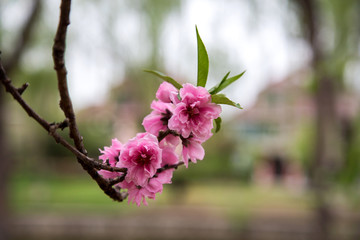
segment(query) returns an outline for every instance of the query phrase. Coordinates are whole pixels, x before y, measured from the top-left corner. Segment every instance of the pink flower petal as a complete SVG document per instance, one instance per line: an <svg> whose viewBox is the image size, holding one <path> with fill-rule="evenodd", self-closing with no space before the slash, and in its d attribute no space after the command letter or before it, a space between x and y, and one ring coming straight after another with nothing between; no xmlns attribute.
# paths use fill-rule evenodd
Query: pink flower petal
<svg viewBox="0 0 360 240"><path fill-rule="evenodd" d="M124 145L120 155L118 167L124 167L128 169L126 177L126 181L130 182L131 181L135 183L135 185L141 186L145 186L148 180L156 174L156 170L161 167L162 159L162 150L159 146L158 142L157 137L152 134L148 133L138 133L137 136Z"/></svg>

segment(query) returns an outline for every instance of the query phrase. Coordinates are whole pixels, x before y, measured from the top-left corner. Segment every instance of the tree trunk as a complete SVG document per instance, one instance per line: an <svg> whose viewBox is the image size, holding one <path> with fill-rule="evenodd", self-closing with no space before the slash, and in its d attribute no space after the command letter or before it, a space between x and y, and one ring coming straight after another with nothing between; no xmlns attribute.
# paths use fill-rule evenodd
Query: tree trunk
<svg viewBox="0 0 360 240"><path fill-rule="evenodd" d="M332 178L337 169L342 158L341 131L336 110L336 102L337 97L336 90L336 80L324 70L323 66L326 60L324 56L324 50L319 37L321 22L321 12L318 5L322 3L318 1L312 0L294 0L301 13L305 41L306 40L311 48L312 56L311 66L315 76L316 81L316 90L314 96L314 101L316 110L315 123L316 128L315 151L313 162L310 170L311 174L311 181L314 193L316 203L315 216L316 223L315 234L317 240L329 240L331 237L331 226L334 217L331 209L329 192L331 185Z"/></svg>
<svg viewBox="0 0 360 240"><path fill-rule="evenodd" d="M312 172L312 181L315 193L316 207L317 231L317 235L316 239L323 240L327 240L331 239L331 227L334 217L331 210L329 193L332 179L339 167L341 156L341 132L336 111L336 100L335 81L322 75L318 82L318 88L315 95L315 99L317 111L316 116L316 144L315 157Z"/></svg>
<svg viewBox="0 0 360 240"><path fill-rule="evenodd" d="M9 148L6 136L5 126L6 120L6 115L4 97L5 92L4 88L0 85L0 240L4 240L9 238L9 214L8 187L9 179L11 175L13 165L11 161L11 157L9 153ZM41 8L41 0L33 0L33 5L28 17L24 24L15 41L14 49L10 56L6 60L5 69L10 77L12 72L18 67L19 62L27 46L33 32L35 24L40 14Z"/></svg>
<svg viewBox="0 0 360 240"><path fill-rule="evenodd" d="M10 165L8 154L8 148L7 143L5 137L6 136L5 131L5 124L4 117L5 119L4 102L4 91L3 87L0 87L0 240L8 239L8 232L7 232L9 228L8 223L9 216L8 211L9 207L8 206L8 193L7 189L8 183L8 179L10 171L9 169Z"/></svg>

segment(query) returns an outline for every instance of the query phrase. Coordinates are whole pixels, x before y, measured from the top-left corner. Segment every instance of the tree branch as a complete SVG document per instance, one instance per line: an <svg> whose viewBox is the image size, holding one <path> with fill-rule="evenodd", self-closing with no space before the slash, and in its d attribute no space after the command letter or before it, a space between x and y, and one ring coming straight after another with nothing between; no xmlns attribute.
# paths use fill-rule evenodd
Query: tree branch
<svg viewBox="0 0 360 240"><path fill-rule="evenodd" d="M19 103L27 114L37 122L53 137L55 141L63 146L70 151L76 156L78 161L82 166L88 173L98 184L101 189L111 198L116 201L123 201L127 197L127 193L122 193L117 189L113 188L114 185L124 180L127 172L126 168L111 167L111 166L104 164L99 161L89 157L84 154L77 149L69 143L62 137L56 131L62 123L58 124L53 124L48 122L38 115L25 101L22 97L19 89L13 86L11 80L7 76L0 59L0 81L5 87L6 91L12 95L15 100ZM120 172L124 173L123 175L114 179L108 180L104 179L98 174L97 170L99 170L101 169L113 172ZM171 165L167 165L157 170L157 174L158 174L168 169L176 169L180 166L184 164L182 161L178 163Z"/></svg>
<svg viewBox="0 0 360 240"><path fill-rule="evenodd" d="M111 198L116 201L122 201L127 197L127 193L120 192L120 189L113 187L116 183L123 182L127 173L127 168L119 168L110 166L87 156L87 152L83 144L82 137L78 131L71 99L69 94L67 82L67 72L64 59L67 27L70 23L69 16L70 12L71 0L62 0L60 8L60 18L58 27L54 42L53 53L54 67L57 73L58 85L61 100L60 101L60 107L67 118L61 123L50 123L38 115L24 100L21 95L26 89L29 84L25 84L21 87L17 88L12 85L11 81L7 76L0 58L0 81L5 87L6 91L10 93L16 101L20 104L27 114L37 122L54 138L56 142L61 144L75 155L83 168L97 183L102 190ZM120 172L124 173L122 176L109 180L104 179L97 171L101 169L114 172ZM58 128L63 129L68 126L69 126L70 137L74 140L75 147L68 142L56 132ZM179 164L167 165L157 170L158 174L168 169L175 168L185 163L180 161ZM158 138L159 142L169 134L177 134L172 131L168 131L161 134Z"/></svg>
<svg viewBox="0 0 360 240"><path fill-rule="evenodd" d="M170 165L165 165L164 167L157 169L157 171L154 177L157 177L157 173L158 174L166 170L171 169L176 169L180 166L184 164L184 162L180 162L176 164ZM114 185L123 181L124 181L126 176L127 172L124 172L124 174L120 176L109 180L109 184L112 185Z"/></svg>
<svg viewBox="0 0 360 240"><path fill-rule="evenodd" d="M71 6L71 0L62 0L60 8L60 15L59 22L57 30L54 41L53 49L53 53L54 69L56 70L58 82L58 87L60 95L60 106L69 122L70 136L74 141L76 148L83 153L88 154L83 144L82 137L79 132L77 127L74 110L73 109L72 103L68 89L67 78L67 70L65 64L65 58L64 58L66 46L66 40L67 28L70 23L70 18L69 18Z"/></svg>
<svg viewBox="0 0 360 240"><path fill-rule="evenodd" d="M78 130L75 115L73 108L72 103L68 89L67 80L67 71L65 65L65 58L64 58L66 46L66 40L67 28L70 23L70 18L71 0L61 0L59 22L53 45L53 54L54 68L57 74L58 83L58 87L60 95L60 107L69 121L69 128L70 136L73 140L77 150L87 156L87 152L83 144L83 139ZM103 191L115 201L122 201L127 195L121 193L110 185L108 181L101 177L97 171L99 166L103 169L103 164L98 164L98 167L94 165L95 161L92 161L90 165L84 158L76 155L78 161L86 172L95 180Z"/></svg>
<svg viewBox="0 0 360 240"><path fill-rule="evenodd" d="M155 174L158 174L166 170L174 168L172 169L176 169L180 166L184 164L183 160L182 162L181 160L179 163L171 165L165 165L164 167L157 169L157 173Z"/></svg>
<svg viewBox="0 0 360 240"><path fill-rule="evenodd" d="M0 81L5 87L6 91L12 95L15 100L19 103L27 114L37 122L54 138L56 142L62 145L70 151L76 156L78 161L82 166L97 183L104 192L115 201L122 201L127 195L116 190L112 186L108 181L104 179L97 173L97 169L102 169L110 171L123 172L127 172L126 168L118 168L109 166L91 158L87 156L74 147L56 132L57 129L55 125L48 122L38 115L24 100L16 87L13 86L10 79L8 78L0 60Z"/></svg>
<svg viewBox="0 0 360 240"><path fill-rule="evenodd" d="M114 185L121 182L125 180L126 174L126 173L121 176L111 179L109 179L109 183L110 185Z"/></svg>
<svg viewBox="0 0 360 240"><path fill-rule="evenodd" d="M160 143L165 137L171 134L172 135L176 136L180 136L181 135L176 132L176 131L168 129L165 131L160 131L157 138L158 138L158 142Z"/></svg>
<svg viewBox="0 0 360 240"><path fill-rule="evenodd" d="M126 168L120 168L112 167L102 163L99 161L89 157L85 155L75 148L56 132L57 128L55 124L51 124L45 120L34 111L24 100L19 92L19 89L13 86L11 80L8 78L0 60L0 82L4 85L7 92L11 94L16 101L20 104L27 114L37 122L54 138L56 142L62 145L70 151L77 157L81 159L86 162L94 168L98 169L102 169L114 172L126 172Z"/></svg>

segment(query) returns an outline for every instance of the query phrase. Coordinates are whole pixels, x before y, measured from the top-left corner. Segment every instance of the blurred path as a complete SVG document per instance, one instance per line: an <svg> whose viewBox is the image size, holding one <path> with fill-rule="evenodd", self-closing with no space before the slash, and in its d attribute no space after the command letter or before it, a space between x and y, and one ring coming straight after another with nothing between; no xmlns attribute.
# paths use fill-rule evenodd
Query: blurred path
<svg viewBox="0 0 360 240"><path fill-rule="evenodd" d="M218 240L231 239L248 240L315 240L315 219L311 212L299 214L280 212L275 209L269 209L265 211L256 211L245 221L235 223L225 216L223 208L203 207L174 206L170 207L159 207L143 208L143 210L117 216L116 215L108 216L104 215L98 216L72 216L68 215L64 216L44 214L40 215L24 215L14 218L11 230L14 239L40 239L75 239L79 240L84 239L127 239L131 240L174 239L191 240L195 239ZM337 223L334 227L334 239L360 239L360 225L360 214L337 215Z"/></svg>
<svg viewBox="0 0 360 240"><path fill-rule="evenodd" d="M236 239L229 222L219 214L217 210L200 207L195 208L183 207L172 207L170 208L156 208L146 209L142 212L138 212L134 214L125 214L122 216L93 216L89 217L83 216L32 215L18 217L13 220L12 230L14 239L96 239L102 238L109 239L213 239Z"/></svg>

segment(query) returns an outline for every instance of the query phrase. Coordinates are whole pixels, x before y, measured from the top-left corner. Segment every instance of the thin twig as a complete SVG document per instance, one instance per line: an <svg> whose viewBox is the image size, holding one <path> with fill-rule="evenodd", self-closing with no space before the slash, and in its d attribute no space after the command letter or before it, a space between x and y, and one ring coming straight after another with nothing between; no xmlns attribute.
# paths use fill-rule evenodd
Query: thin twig
<svg viewBox="0 0 360 240"><path fill-rule="evenodd" d="M22 95L25 90L26 90L29 85L30 84L26 83L24 84L19 88L17 90L20 95Z"/></svg>
<svg viewBox="0 0 360 240"><path fill-rule="evenodd" d="M27 104L19 93L17 88L13 86L11 80L8 78L0 60L0 79L1 83L5 86L6 91L10 93L16 101L20 104L27 114L42 126L55 140L55 141L59 143L69 150L77 157L81 159L94 168L98 169L102 169L114 172L125 172L127 168L118 168L109 166L98 161L85 155L75 148L56 132L56 128L53 128L54 125L50 123L45 120L40 116Z"/></svg>
<svg viewBox="0 0 360 240"><path fill-rule="evenodd" d="M177 132L173 130L168 129L165 131L160 131L157 138L158 138L158 142L160 143L165 137L171 134L172 135L176 136L180 136Z"/></svg>
<svg viewBox="0 0 360 240"><path fill-rule="evenodd" d="M180 161L182 162L180 162L176 164L169 165L165 165L164 167L157 169L157 171L154 177L157 177L157 173L158 174L166 170L171 169L176 169L180 166L184 164L184 162ZM126 176L127 172L124 172L124 174L115 178L109 180L109 184L114 185L123 181L124 181Z"/></svg>
<svg viewBox="0 0 360 240"><path fill-rule="evenodd" d="M176 169L180 166L184 164L183 160L182 162L181 160L179 163L171 165L165 165L164 167L157 169L157 173L155 174L158 174L168 169Z"/></svg>
<svg viewBox="0 0 360 240"><path fill-rule="evenodd" d="M55 40L53 51L55 68L58 76L59 89L62 101L60 105L66 116L69 120L70 134L74 141L76 148L70 144L56 132L57 128L54 124L51 124L42 118L25 102L20 93L22 89L20 87L20 91L12 85L10 80L7 76L0 60L0 81L5 87L6 91L10 93L14 98L23 108L29 116L36 120L55 140L69 150L76 156L78 161L88 173L97 183L102 190L111 198L116 201L122 201L127 195L112 187L107 180L101 177L96 170L103 169L110 171L126 172L126 169L122 168L115 168L97 161L86 156L86 151L82 143L82 138L78 132L75 119L75 115L72 106L71 100L68 92L66 74L66 69L64 63L65 40L66 34L66 29L69 22L70 5L71 1L65 0L61 4L61 9L60 20Z"/></svg>
<svg viewBox="0 0 360 240"><path fill-rule="evenodd" d="M127 197L127 193L120 192L120 189L112 187L116 184L124 180L127 173L127 169L114 167L104 164L87 156L87 152L83 144L81 136L76 125L75 114L72 106L72 102L68 91L67 80L67 72L64 59L67 27L70 23L69 18L71 4L71 0L62 0L60 8L60 18L53 48L53 53L54 67L57 73L59 93L60 93L60 106L67 118L61 123L49 123L37 114L24 100L21 96L21 94L26 88L28 84L24 84L22 88L15 88L12 84L10 79L8 78L0 60L0 81L5 87L6 91L10 93L14 98L18 102L31 118L35 119L55 140L69 150L76 156L78 161L86 172L94 179L102 190L111 198L116 201L122 201ZM57 133L57 129L66 127L69 124L70 137L74 140L75 147L69 143ZM110 180L105 179L98 173L98 169L102 169L114 172L121 172L124 174L117 178ZM167 165L157 170L157 174L169 169L174 168L174 169L183 164L185 164L182 161L177 164ZM163 132L158 138L159 142L169 134L177 135L172 131Z"/></svg>
<svg viewBox="0 0 360 240"><path fill-rule="evenodd" d="M56 132L57 129L56 124L52 124L48 122L38 115L24 100L16 87L13 86L10 79L8 78L0 60L0 81L5 87L6 91L10 93L16 101L20 104L27 114L37 122L54 138L57 143L59 143L72 152L77 158L79 162L83 167L91 176L98 184L103 191L115 201L123 201L127 197L127 193L120 192L119 190L112 187L114 185L124 180L127 172L126 168L111 167L111 166L104 164L87 156L74 147L69 143L61 136ZM117 178L110 180L105 180L98 174L97 170L101 169L106 170L114 172L121 172L125 174ZM178 163L171 165L167 165L157 170L157 174L158 174L168 169L176 169L180 166L184 164L182 161Z"/></svg>
<svg viewBox="0 0 360 240"><path fill-rule="evenodd" d="M103 191L115 201L122 201L126 195L120 192L115 189L104 179L98 174L96 169L102 169L110 171L122 172L126 172L126 168L118 168L109 166L91 158L82 153L74 147L56 132L56 129L53 124L51 124L38 115L24 100L21 96L16 87L13 86L10 79L8 78L0 60L0 81L5 87L6 91L10 93L13 97L22 107L27 114L37 122L54 138L57 143L59 143L72 152L77 158L79 162L82 166L91 176L98 184Z"/></svg>
<svg viewBox="0 0 360 240"><path fill-rule="evenodd" d="M126 174L127 173L123 174L123 175L109 180L109 184L112 185L112 186L125 180Z"/></svg>
<svg viewBox="0 0 360 240"><path fill-rule="evenodd" d="M69 119L70 136L74 141L76 148L83 153L88 154L83 144L82 137L79 132L77 127L74 110L73 109L72 103L68 89L67 78L67 70L65 64L65 58L66 40L67 28L70 23L70 18L71 0L62 0L60 8L60 15L59 22L57 30L54 41L53 49L53 53L54 69L56 70L58 82L58 87L60 95L60 107L63 111L67 119Z"/></svg>
<svg viewBox="0 0 360 240"><path fill-rule="evenodd" d="M64 58L66 46L66 38L67 28L70 23L70 18L71 0L61 0L59 22L53 45L53 53L54 69L56 70L58 82L58 87L60 95L60 107L63 111L67 119L69 119L69 126L70 136L73 140L77 150L79 150L82 154L87 155L87 152L83 144L82 138L77 127L76 121L71 99L69 94L67 82L67 71L65 65L65 58ZM77 160L88 173L97 183L104 192L115 201L122 201L126 196L115 189L98 173L97 168L89 164L82 158L78 157Z"/></svg>

